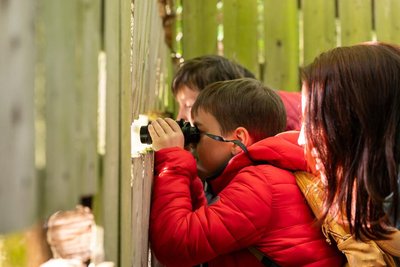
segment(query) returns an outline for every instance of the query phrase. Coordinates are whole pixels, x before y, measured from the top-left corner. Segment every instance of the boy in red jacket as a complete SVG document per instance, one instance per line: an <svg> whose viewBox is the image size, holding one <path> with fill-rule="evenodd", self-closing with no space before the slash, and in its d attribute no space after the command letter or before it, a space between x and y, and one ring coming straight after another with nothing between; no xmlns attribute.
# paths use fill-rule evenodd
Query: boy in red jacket
<svg viewBox="0 0 400 267"><path fill-rule="evenodd" d="M285 129L286 121L285 109L278 95L256 79L241 79L214 83L200 92L192 108L193 120L199 131L200 137L196 149L198 156L198 166L205 170L206 179L215 198L207 204L200 179L197 177L196 162L192 154L184 149L184 137L179 125L172 119L158 119L152 122L148 129L153 141L153 147L155 151L155 174L150 223L150 238L153 251L157 259L167 266L190 266L205 263L210 266L264 266L252 252L257 251L279 266L341 266L342 259L335 247L328 245L318 226L314 224L314 218L297 185L292 171L307 170L302 148L297 145L298 132L290 132L277 135Z"/></svg>

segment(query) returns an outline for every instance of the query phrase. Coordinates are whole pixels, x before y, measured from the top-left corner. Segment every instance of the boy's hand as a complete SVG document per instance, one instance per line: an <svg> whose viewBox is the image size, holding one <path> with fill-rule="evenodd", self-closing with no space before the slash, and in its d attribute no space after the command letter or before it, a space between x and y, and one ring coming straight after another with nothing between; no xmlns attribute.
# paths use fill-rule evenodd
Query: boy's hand
<svg viewBox="0 0 400 267"><path fill-rule="evenodd" d="M168 118L164 119L159 118L154 121L148 126L148 130L150 135L152 139L152 146L155 151L165 148L173 147L177 147L184 148L184 137L181 129L177 122L172 119Z"/></svg>

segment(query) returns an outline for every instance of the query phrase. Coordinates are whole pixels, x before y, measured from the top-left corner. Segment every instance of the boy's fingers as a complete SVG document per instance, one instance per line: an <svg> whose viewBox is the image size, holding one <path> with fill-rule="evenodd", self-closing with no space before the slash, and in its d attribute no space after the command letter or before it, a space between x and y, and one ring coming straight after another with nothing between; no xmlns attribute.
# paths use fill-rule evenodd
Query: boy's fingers
<svg viewBox="0 0 400 267"><path fill-rule="evenodd" d="M166 118L165 120L173 131L176 132L180 132L181 130L181 129L177 122L174 120L170 118Z"/></svg>
<svg viewBox="0 0 400 267"><path fill-rule="evenodd" d="M158 137L158 135L154 128L155 127L151 124L149 124L148 127L148 131L150 135L153 139L153 137Z"/></svg>
<svg viewBox="0 0 400 267"><path fill-rule="evenodd" d="M160 132L160 133L164 132L163 133L169 134L174 131L171 128L171 127L164 119L158 118L156 121L162 130L162 132Z"/></svg>

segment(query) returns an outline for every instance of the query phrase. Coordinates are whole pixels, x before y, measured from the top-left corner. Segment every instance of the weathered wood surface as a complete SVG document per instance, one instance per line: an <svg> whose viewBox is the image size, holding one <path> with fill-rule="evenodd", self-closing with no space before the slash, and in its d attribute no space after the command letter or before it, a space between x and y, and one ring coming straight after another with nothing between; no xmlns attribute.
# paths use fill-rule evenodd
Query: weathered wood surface
<svg viewBox="0 0 400 267"><path fill-rule="evenodd" d="M105 0L105 39L104 46L106 54L106 138L104 164L103 191L103 210L104 240L105 256L107 260L114 262L116 266L120 266L120 231L119 227L120 223L120 162L120 146L121 138L120 121L121 117L120 112L120 90L121 84L120 75L121 71L120 60L120 0Z"/></svg>
<svg viewBox="0 0 400 267"><path fill-rule="evenodd" d="M132 238L132 203L130 199L133 193L131 189L131 181L132 177L131 168L131 132L130 128L132 120L132 95L131 66L132 62L131 53L131 21L132 13L130 0L121 0L120 7L120 64L120 97L119 101L120 107L120 164L120 196L121 200L120 205L120 237L121 239L120 266L139 266L134 264L134 241Z"/></svg>
<svg viewBox="0 0 400 267"><path fill-rule="evenodd" d="M392 42L400 44L400 21L398 16L400 9L400 0L375 0L374 4L375 6L375 25L377 40L387 42Z"/></svg>
<svg viewBox="0 0 400 267"><path fill-rule="evenodd" d="M229 0L224 1L223 10L223 26L224 32L223 47L225 56L241 64L250 70L255 76L260 77L260 69L258 61L258 53L259 49L258 44L258 4L257 0L244 1L238 0Z"/></svg>
<svg viewBox="0 0 400 267"><path fill-rule="evenodd" d="M371 0L348 0L346 1L339 1L340 34L340 43L337 45L343 46L352 45L363 42L372 40L372 15Z"/></svg>
<svg viewBox="0 0 400 267"><path fill-rule="evenodd" d="M316 56L325 51L337 46L336 21L336 13L335 0L302 0L302 7L303 39L303 43L302 47L303 51L303 60L299 63L306 65L312 62Z"/></svg>
<svg viewBox="0 0 400 267"><path fill-rule="evenodd" d="M0 123L2 131L0 141L0 212L1 216L0 225L0 234L31 226L38 216L38 201L37 180L35 175L34 142L34 103L35 59L35 10L36 2L31 0L28 4L26 1L17 0L15 1L1 1L0 6L0 31L2 35L0 39Z"/></svg>
<svg viewBox="0 0 400 267"><path fill-rule="evenodd" d="M264 0L264 7L265 55L264 82L273 88L281 90L292 91L299 91L299 75L298 71L299 63L299 26L297 1L289 0L273 1L275 0Z"/></svg>
<svg viewBox="0 0 400 267"><path fill-rule="evenodd" d="M186 0L181 0L183 9L182 18L182 26L183 38L182 43L183 55L186 60L200 55L211 54L217 54L217 27L218 23L217 18L217 0L204 0L200 1Z"/></svg>

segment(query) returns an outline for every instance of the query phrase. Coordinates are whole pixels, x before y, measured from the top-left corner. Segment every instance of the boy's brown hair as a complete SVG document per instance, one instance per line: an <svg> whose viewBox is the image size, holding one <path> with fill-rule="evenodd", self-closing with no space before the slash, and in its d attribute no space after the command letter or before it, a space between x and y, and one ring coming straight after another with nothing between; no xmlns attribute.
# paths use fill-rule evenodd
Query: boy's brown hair
<svg viewBox="0 0 400 267"><path fill-rule="evenodd" d="M200 109L213 115L220 125L222 134L228 133L234 130L238 127L243 127L247 129L251 137L256 141L275 135L285 130L286 124L286 112L282 101L279 96L274 90L269 88L256 79L246 78L218 82L211 84L201 91L196 100L192 108L192 116L195 116Z"/></svg>

